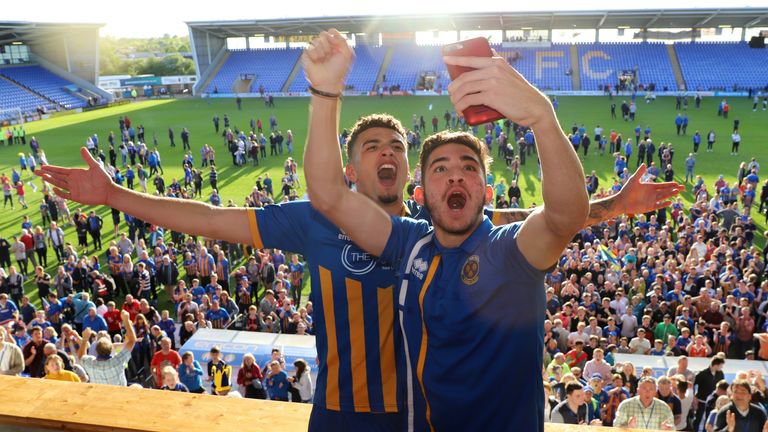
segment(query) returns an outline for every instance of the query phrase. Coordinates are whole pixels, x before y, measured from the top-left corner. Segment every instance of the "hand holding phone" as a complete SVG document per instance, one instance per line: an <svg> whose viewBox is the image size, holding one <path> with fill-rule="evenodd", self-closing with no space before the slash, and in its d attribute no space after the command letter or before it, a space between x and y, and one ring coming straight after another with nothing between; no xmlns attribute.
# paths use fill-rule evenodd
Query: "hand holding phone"
<svg viewBox="0 0 768 432"><path fill-rule="evenodd" d="M493 53L487 39L480 37L446 45L442 47L442 56L468 57L492 57ZM493 109L485 105L474 105L465 109L462 114L468 124L472 126L494 121L504 118L504 115ZM446 64L446 67L452 80L456 80L460 76L465 73L476 69L470 67Z"/></svg>

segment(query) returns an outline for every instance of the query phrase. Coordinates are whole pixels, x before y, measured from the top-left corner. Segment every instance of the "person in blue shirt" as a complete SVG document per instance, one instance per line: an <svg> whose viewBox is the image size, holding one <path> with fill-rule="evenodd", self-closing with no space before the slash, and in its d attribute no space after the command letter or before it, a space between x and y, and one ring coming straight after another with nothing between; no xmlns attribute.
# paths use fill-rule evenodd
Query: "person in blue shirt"
<svg viewBox="0 0 768 432"><path fill-rule="evenodd" d="M693 153L698 153L698 150L701 143L701 137L700 133L697 129L692 137L693 147Z"/></svg>
<svg viewBox="0 0 768 432"><path fill-rule="evenodd" d="M178 366L179 381L188 388L190 393L204 393L203 380L204 371L198 361L194 359L194 354L190 351L182 353L182 363Z"/></svg>
<svg viewBox="0 0 768 432"><path fill-rule="evenodd" d="M681 134L681 130L683 122L682 114L678 113L675 118L676 134L679 136Z"/></svg>
<svg viewBox="0 0 768 432"><path fill-rule="evenodd" d="M89 307L87 315L83 319L82 329L89 328L95 333L102 331L108 331L107 324L103 317L99 316L96 312L96 307Z"/></svg>
<svg viewBox="0 0 768 432"><path fill-rule="evenodd" d="M340 177L341 163L334 137L338 126L338 99L322 96L340 91L352 54L343 37L332 30L305 53L305 71L312 86L317 86L310 113L310 131L305 156L306 181L324 193L312 196L312 205L350 236L361 248L389 262L398 263L401 279L398 305L406 357L408 430L509 430L512 424L517 430L543 430L543 384L541 379L543 335L540 323L544 320L544 270L550 268L587 219L589 203L585 189L571 186L585 184L583 169L575 152L563 134L549 100L519 76L510 66L490 58L444 58L450 64L479 68L479 76L492 75L494 80L458 79L451 84L451 98L458 112L480 99L516 123L533 126L538 138L545 204L523 223L494 227L481 208L492 199L492 188L486 187L487 147L468 133L439 133L425 140L420 157L423 173L423 186L416 189L416 197L430 212L434 229L426 222L390 217L366 197L347 191ZM500 399L487 398L499 386L513 386L530 394L530 403L508 404ZM519 375L490 380L485 373L490 363L503 370L517 370ZM395 159L394 152L386 151L384 157ZM504 86L491 86L492 81L504 82Z"/></svg>
<svg viewBox="0 0 768 432"><path fill-rule="evenodd" d="M270 400L288 401L288 391L290 384L288 380L288 374L283 370L282 370L278 361L274 360L269 364L270 372L267 376L266 380L266 387Z"/></svg>
<svg viewBox="0 0 768 432"><path fill-rule="evenodd" d="M0 293L0 326L4 326L15 321L19 318L19 309L17 305L12 300L8 298L8 294L4 293Z"/></svg>
<svg viewBox="0 0 768 432"><path fill-rule="evenodd" d="M226 328L230 320L230 315L225 309L221 308L218 301L216 300L211 302L211 309L207 311L206 316L206 320L210 321L213 328L218 329Z"/></svg>

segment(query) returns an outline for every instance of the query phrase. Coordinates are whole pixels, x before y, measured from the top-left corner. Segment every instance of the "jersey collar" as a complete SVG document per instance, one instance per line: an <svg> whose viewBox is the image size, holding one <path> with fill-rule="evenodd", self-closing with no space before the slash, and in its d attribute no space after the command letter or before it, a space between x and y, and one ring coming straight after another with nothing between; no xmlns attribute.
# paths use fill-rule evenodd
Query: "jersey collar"
<svg viewBox="0 0 768 432"><path fill-rule="evenodd" d="M441 253L453 251L459 249L465 253L472 254L478 247L483 240L488 237L488 235L493 227L492 223L488 216L484 216L482 221L467 239L457 248L447 248L439 244L435 236L434 240L437 248Z"/></svg>

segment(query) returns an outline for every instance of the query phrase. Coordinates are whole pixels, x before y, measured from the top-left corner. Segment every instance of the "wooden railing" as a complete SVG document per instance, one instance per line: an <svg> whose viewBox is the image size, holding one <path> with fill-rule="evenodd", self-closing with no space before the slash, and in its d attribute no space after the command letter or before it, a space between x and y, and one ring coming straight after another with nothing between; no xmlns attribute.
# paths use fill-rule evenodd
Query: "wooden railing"
<svg viewBox="0 0 768 432"><path fill-rule="evenodd" d="M306 430L311 408L309 404L289 403L143 389L63 382L4 376L0 376L0 430L50 429L60 431L134 432L141 431L224 431L228 430L251 431L301 432ZM608 428L546 424L544 432L599 432Z"/></svg>

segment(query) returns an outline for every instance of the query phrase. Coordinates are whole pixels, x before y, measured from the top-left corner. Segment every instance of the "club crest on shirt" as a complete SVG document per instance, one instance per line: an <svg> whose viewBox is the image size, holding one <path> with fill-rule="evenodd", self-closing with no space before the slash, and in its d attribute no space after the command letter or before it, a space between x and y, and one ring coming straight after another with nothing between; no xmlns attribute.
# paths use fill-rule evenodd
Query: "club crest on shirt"
<svg viewBox="0 0 768 432"><path fill-rule="evenodd" d="M476 283L479 278L479 258L477 255L473 255L468 258L463 267L461 271L461 276L462 282L466 285L472 285Z"/></svg>

